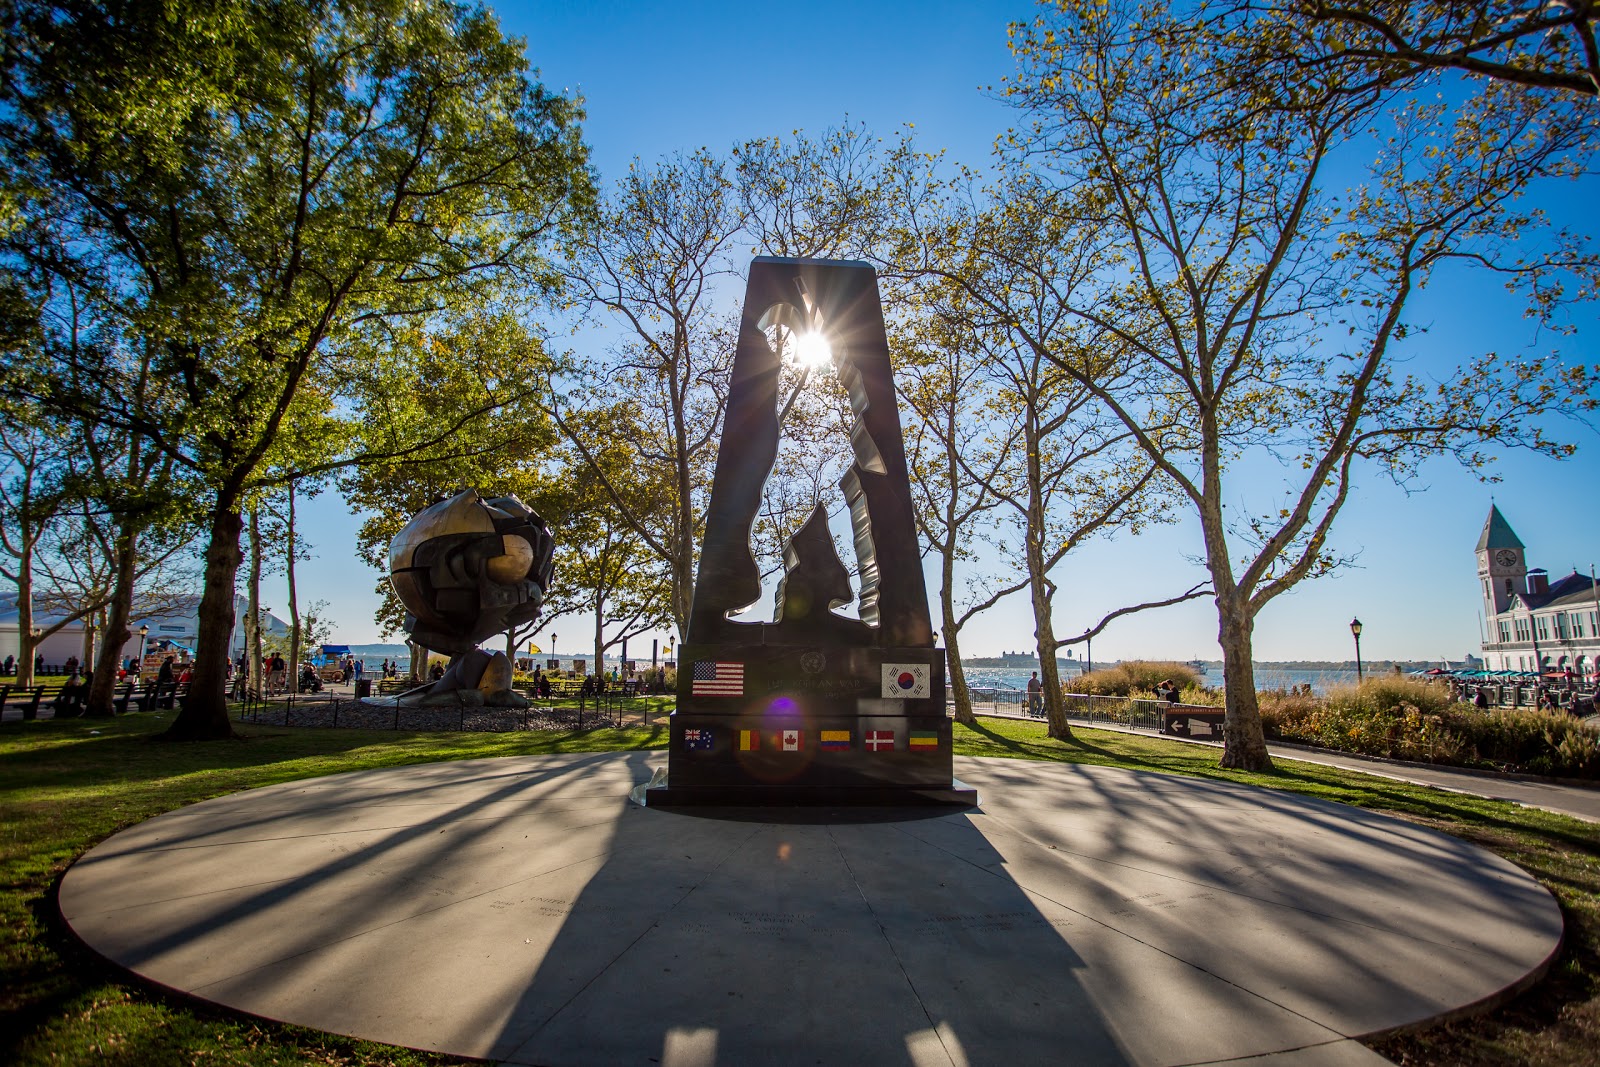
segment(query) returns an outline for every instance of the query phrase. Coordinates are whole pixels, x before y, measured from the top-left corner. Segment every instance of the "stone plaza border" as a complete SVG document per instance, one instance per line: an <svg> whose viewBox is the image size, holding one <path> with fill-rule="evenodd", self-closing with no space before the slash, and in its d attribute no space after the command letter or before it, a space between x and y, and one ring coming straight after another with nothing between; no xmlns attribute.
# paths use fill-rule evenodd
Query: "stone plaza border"
<svg viewBox="0 0 1600 1067"><path fill-rule="evenodd" d="M525 1064L992 1063L1179 1064L1230 1062L1327 1067L1385 1062L1352 1040L1497 1002L1540 977L1560 946L1562 919L1552 896L1516 866L1453 837L1346 805L1240 785L1119 769L1013 760L958 758L955 771L983 797L980 810L733 809L706 814L637 807L626 796L663 765L658 752L474 760L344 774L247 791L176 810L119 833L86 854L64 875L58 902L68 925L96 952L147 980L258 1016L396 1044Z"/></svg>

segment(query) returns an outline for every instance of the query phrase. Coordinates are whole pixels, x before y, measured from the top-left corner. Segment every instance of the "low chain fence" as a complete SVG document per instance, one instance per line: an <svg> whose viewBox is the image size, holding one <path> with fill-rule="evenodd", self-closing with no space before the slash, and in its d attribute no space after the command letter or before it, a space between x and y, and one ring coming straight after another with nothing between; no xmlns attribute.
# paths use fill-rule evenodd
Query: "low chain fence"
<svg viewBox="0 0 1600 1067"><path fill-rule="evenodd" d="M565 730L657 725L665 720L668 713L656 710L652 702L616 693L581 697L575 705L534 703L525 708L479 706L423 707L400 704L392 699L362 700L337 694L291 694L269 697L243 692L232 702L238 721L252 724L291 727L410 731L511 732L522 730Z"/></svg>
<svg viewBox="0 0 1600 1067"><path fill-rule="evenodd" d="M365 701L335 694L298 694L266 698L244 694L234 704L240 722L274 726L422 731L474 731L561 730L661 725L671 712L649 699L609 692L581 697L574 704L532 704L527 708L459 707L438 708L402 706L391 700ZM1157 733L1163 731L1166 710L1192 707L1198 711L1215 712L1213 707L1169 704L1158 700L1082 694L1063 694L1069 718L1089 724L1108 724ZM1044 720L1042 697L1031 702L1025 690L977 687L969 690L974 714Z"/></svg>

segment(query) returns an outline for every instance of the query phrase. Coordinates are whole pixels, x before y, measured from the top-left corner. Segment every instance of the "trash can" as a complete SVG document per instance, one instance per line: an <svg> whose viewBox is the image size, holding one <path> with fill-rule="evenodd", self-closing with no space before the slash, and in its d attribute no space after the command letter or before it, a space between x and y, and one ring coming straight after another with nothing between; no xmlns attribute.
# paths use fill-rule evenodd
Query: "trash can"
<svg viewBox="0 0 1600 1067"><path fill-rule="evenodd" d="M355 681L354 686L354 694L357 699L369 698L372 694L372 683L370 679L363 678Z"/></svg>

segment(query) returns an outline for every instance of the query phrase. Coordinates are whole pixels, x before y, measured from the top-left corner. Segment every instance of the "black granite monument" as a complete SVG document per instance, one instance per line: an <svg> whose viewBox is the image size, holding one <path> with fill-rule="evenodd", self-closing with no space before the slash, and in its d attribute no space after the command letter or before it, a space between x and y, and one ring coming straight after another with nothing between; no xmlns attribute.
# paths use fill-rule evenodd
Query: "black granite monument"
<svg viewBox="0 0 1600 1067"><path fill-rule="evenodd" d="M952 777L951 721L946 714L943 650L935 647L919 554L903 443L875 271L867 263L759 257L750 270L689 626L679 657L677 709L671 720L668 775L643 793L649 805L976 804L976 793ZM850 510L860 577L859 620L832 611L853 600L848 571L836 555L822 504L784 546L785 568L773 622L743 622L730 618L758 600L762 582L749 537L778 448L780 358L765 333L774 324L825 337L855 415L851 436L855 460L840 485Z"/></svg>

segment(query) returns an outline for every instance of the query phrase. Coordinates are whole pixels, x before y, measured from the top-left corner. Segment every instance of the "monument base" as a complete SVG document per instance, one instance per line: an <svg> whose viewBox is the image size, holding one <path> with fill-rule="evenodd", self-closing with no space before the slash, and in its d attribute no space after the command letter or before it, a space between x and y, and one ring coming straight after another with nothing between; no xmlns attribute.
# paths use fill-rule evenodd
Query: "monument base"
<svg viewBox="0 0 1600 1067"><path fill-rule="evenodd" d="M948 787L918 786L817 787L753 786L697 786L675 787L668 782L654 783L636 790L634 799L643 806L652 807L832 807L977 807L977 790L952 777Z"/></svg>
<svg viewBox="0 0 1600 1067"><path fill-rule="evenodd" d="M667 776L649 789L648 805L809 806L974 805L976 794L953 778L952 722L946 713L942 650L931 648L847 648L775 645L689 646L680 667L678 709L670 718Z"/></svg>

